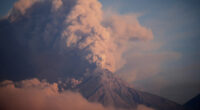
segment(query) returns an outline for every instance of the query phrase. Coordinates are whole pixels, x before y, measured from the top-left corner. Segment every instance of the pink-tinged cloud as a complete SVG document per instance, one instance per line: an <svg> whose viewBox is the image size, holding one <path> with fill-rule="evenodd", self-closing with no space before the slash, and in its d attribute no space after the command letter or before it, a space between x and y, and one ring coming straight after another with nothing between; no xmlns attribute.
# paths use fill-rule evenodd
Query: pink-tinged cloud
<svg viewBox="0 0 200 110"><path fill-rule="evenodd" d="M56 83L52 84L50 84L44 81L40 81L37 79L33 79L29 80L26 80L16 83L11 82L13 81L5 81L0 84L1 85L0 90L0 106L1 110L115 110L111 108L106 108L101 105L101 104L89 102L85 99L78 93L67 91L61 92L61 94L58 90L58 88Z"/></svg>
<svg viewBox="0 0 200 110"><path fill-rule="evenodd" d="M122 15L116 14L105 19L103 16L104 13L101 8L101 3L96 0L89 0L85 1L81 0L77 0L77 4L73 7L70 13L67 17L65 22L67 26L62 35L62 39L66 40L66 44L68 48L77 48L84 51L84 54L87 52L87 54L83 55L89 62L94 63L101 68L107 69L114 72L120 68L125 64L124 60L122 57L123 53L128 49L127 44L136 41L145 40L149 40L153 39L153 35L151 30L141 26L136 17L131 15Z"/></svg>
<svg viewBox="0 0 200 110"><path fill-rule="evenodd" d="M25 14L26 10L31 7L31 6L37 2L43 1L41 0L19 0L14 4L14 8L19 11L23 14Z"/></svg>
<svg viewBox="0 0 200 110"><path fill-rule="evenodd" d="M127 64L118 72L121 77L127 81L130 82L141 80L146 79L144 78L150 77L161 72L162 72L162 68L165 63L180 59L181 56L180 53L172 52L154 52L150 51L149 53L148 49L143 49L146 51L133 51L133 52L126 56Z"/></svg>
<svg viewBox="0 0 200 110"><path fill-rule="evenodd" d="M45 37L44 35L45 42L48 42L52 35L48 35L48 34L55 31L56 35L59 35L57 39L58 39L55 45L62 45L60 50L65 50L70 49L79 50L78 54L84 59L88 61L89 63L94 64L99 68L107 69L114 72L122 67L126 63L123 57L124 52L128 50L130 43L141 41L152 40L153 38L153 34L151 30L141 25L138 20L137 16L132 14L122 15L112 12L110 16L104 17L105 12L102 9L102 4L97 0L19 0L14 4L14 9L19 11L23 16L27 11L30 7L32 11L35 9L31 7L36 3L51 3L53 6L47 7L52 13L48 13L55 17L52 22L47 25L45 31ZM56 33L56 30L51 27L61 22L62 24L61 32ZM15 14L11 14L10 18L14 20L16 19ZM61 16L62 20L58 17ZM49 29L52 29L50 32ZM31 11L29 14L31 15Z"/></svg>
<svg viewBox="0 0 200 110"><path fill-rule="evenodd" d="M50 84L44 80L42 81L37 80L39 79L31 79L29 80L23 80L19 82L14 83L13 81L7 80L0 83L0 109L3 110L126 110L124 109L119 109L112 107L105 107L98 103L95 103L89 102L78 93L76 92L69 91L65 91L59 92L58 89L57 83ZM143 105L138 105L137 109L135 110L154 110Z"/></svg>
<svg viewBox="0 0 200 110"><path fill-rule="evenodd" d="M52 6L54 11L57 11L63 4L62 0L52 0Z"/></svg>
<svg viewBox="0 0 200 110"><path fill-rule="evenodd" d="M130 40L152 40L153 38L154 37L152 32L151 29L149 29L141 25L138 20L138 16L134 14L128 14L122 15L110 12L111 15L107 17L106 17L104 21L104 25L109 28L109 30L112 36L117 38L117 40L125 41L126 42Z"/></svg>

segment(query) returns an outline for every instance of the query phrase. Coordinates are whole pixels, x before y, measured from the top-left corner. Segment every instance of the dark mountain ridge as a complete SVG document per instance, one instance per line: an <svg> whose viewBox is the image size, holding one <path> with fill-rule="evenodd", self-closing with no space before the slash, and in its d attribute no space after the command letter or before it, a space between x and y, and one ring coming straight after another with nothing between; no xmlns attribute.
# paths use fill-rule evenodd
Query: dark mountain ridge
<svg viewBox="0 0 200 110"><path fill-rule="evenodd" d="M186 110L200 110L200 94L196 96L184 104L184 107L188 109Z"/></svg>

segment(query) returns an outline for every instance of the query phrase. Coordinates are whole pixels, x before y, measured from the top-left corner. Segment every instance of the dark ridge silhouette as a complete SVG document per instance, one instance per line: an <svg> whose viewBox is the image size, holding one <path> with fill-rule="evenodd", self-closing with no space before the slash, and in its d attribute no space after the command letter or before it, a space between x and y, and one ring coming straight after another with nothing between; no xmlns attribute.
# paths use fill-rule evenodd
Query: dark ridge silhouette
<svg viewBox="0 0 200 110"><path fill-rule="evenodd" d="M186 110L200 110L200 94L196 96L184 104L184 107L188 109Z"/></svg>

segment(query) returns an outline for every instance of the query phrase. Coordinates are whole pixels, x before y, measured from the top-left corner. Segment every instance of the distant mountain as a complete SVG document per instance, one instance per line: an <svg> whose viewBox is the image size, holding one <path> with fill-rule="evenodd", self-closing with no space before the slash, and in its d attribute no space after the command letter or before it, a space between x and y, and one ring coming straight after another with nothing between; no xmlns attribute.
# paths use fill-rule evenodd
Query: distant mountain
<svg viewBox="0 0 200 110"><path fill-rule="evenodd" d="M184 104L184 107L188 109L186 110L200 110L200 94L190 100Z"/></svg>
<svg viewBox="0 0 200 110"><path fill-rule="evenodd" d="M142 104L148 107L154 108L156 110L183 110L182 106L176 103L163 98L149 93L140 91L135 89L118 78L112 73L110 71L106 70L97 70L92 73L91 74L84 77L81 82L76 85L76 87L72 87L72 91L73 90L80 92L85 98L92 102L98 102L104 105L105 106L113 106L117 108L129 109L133 109L137 107L137 105Z"/></svg>

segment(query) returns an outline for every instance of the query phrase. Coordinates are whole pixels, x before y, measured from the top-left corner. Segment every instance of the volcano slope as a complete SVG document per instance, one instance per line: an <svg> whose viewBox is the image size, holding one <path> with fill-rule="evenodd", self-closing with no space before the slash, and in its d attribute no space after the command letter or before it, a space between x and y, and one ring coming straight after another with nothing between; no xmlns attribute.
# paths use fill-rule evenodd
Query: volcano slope
<svg viewBox="0 0 200 110"><path fill-rule="evenodd" d="M108 70L106 70L99 69L94 71L90 74L85 75L84 78L81 78L80 81L72 81L75 83L72 83L60 84L61 89L62 88L80 92L87 99L92 102L98 102L104 105L105 106L111 106L116 108L120 108L130 110L135 109L139 105L145 105L145 106L153 108L157 110L184 110L184 108L180 105L174 102L168 100L164 98L145 92L140 91L135 89L130 85L125 82L116 76L111 72ZM64 85L69 85L67 86L62 86ZM76 82L80 82L81 83L76 83Z"/></svg>

